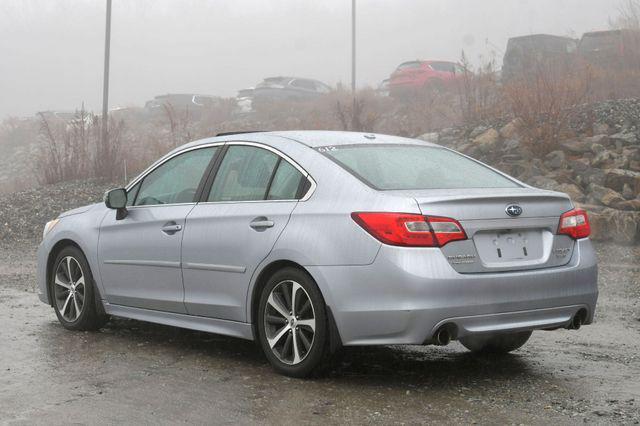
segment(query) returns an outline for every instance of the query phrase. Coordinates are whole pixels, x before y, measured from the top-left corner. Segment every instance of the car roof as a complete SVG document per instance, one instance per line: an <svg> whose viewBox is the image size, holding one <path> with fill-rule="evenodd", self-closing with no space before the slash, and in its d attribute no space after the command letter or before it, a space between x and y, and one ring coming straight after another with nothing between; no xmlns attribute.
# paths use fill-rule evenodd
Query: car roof
<svg viewBox="0 0 640 426"><path fill-rule="evenodd" d="M570 41L576 40L567 36L561 36L549 34L530 34L532 35L527 35L512 37L508 41L519 41L544 39L545 40Z"/></svg>
<svg viewBox="0 0 640 426"><path fill-rule="evenodd" d="M340 131L322 131L314 130L312 131L285 131L267 132L269 134L293 140L313 148L325 146L355 145L360 144L406 144L435 145L419 140L395 136L371 133Z"/></svg>
<svg viewBox="0 0 640 426"><path fill-rule="evenodd" d="M205 139L192 142L177 149L180 150L186 147L215 142L228 141L240 141L255 142L269 144L273 142L274 138L279 139L285 143L288 141L301 144L311 148L315 148L325 146L334 146L368 144L404 144L439 147L439 145L421 140L389 135L359 132L339 131L303 130L279 131L238 133Z"/></svg>

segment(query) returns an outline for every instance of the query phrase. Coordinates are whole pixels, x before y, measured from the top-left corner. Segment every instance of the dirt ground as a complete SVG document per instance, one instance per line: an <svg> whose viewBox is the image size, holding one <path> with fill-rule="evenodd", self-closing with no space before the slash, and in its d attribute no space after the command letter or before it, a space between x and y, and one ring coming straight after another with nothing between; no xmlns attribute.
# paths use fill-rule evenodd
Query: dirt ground
<svg viewBox="0 0 640 426"><path fill-rule="evenodd" d="M289 379L274 373L253 342L128 320L113 320L98 333L77 333L64 330L58 323L52 309L36 300L34 247L0 249L0 424L134 423L138 424L215 423L243 424L354 423L408 424L421 423L456 424L640 424L640 250L626 247L600 246L600 297L595 324L576 331L535 332L528 345L511 355L497 358L471 356L457 341L446 347L384 347L349 349L333 371L320 378L304 380Z"/></svg>

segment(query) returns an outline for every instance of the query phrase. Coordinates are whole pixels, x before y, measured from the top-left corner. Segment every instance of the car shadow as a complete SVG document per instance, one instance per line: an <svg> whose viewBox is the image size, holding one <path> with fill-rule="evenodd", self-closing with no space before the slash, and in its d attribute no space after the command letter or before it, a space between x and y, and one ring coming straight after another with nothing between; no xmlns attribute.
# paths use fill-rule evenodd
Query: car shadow
<svg viewBox="0 0 640 426"><path fill-rule="evenodd" d="M427 384L432 388L468 385L485 380L497 381L506 380L520 375L529 376L538 374L527 359L515 353L501 356L472 354L454 341L448 347L426 346L395 346L349 347L342 348L321 372L308 379L319 383L326 381L341 383L345 382L376 386L383 385L388 387L413 385L420 386ZM124 347L130 356L192 358L205 359L212 368L208 371L213 374L216 368L236 370L239 375L250 374L279 376L270 366L257 343L237 338L161 325L135 320L114 318L97 333L81 333L82 341L91 343L93 349L104 353L121 352ZM77 340L78 334L64 331L59 323L51 321L52 338L60 340L60 334L64 332L63 339L67 341Z"/></svg>

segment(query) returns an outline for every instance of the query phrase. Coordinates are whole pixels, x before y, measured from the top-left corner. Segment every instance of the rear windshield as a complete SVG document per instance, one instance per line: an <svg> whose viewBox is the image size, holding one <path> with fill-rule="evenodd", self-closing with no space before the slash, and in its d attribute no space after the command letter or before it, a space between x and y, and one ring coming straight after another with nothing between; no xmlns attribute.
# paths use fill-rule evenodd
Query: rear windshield
<svg viewBox="0 0 640 426"><path fill-rule="evenodd" d="M621 39L621 33L617 32L605 32L601 33L597 33L586 35L583 38L581 42L580 47L583 51L598 50L603 49L615 49L617 45Z"/></svg>
<svg viewBox="0 0 640 426"><path fill-rule="evenodd" d="M318 147L318 151L326 155L355 176L374 188L380 190L443 189L468 188L506 188L519 187L518 184L485 166L461 155L443 148L406 145L384 145L351 145Z"/></svg>

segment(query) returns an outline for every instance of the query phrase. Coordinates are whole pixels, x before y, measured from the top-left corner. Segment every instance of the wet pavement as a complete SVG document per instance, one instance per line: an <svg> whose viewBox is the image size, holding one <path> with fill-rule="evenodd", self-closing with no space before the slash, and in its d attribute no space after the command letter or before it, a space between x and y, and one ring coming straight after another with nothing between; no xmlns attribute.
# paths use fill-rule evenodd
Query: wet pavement
<svg viewBox="0 0 640 426"><path fill-rule="evenodd" d="M385 347L348 349L333 369L321 377L304 380L286 378L273 372L253 342L128 320L114 320L97 333L69 332L60 326L52 309L36 300L33 247L0 249L0 424L135 423L139 424L212 423L255 424L342 423L535 424L638 424L640 420L640 250L626 247L599 246L601 262L600 297L595 324L576 331L535 332L528 344L511 355L500 357L472 357L457 341L446 347Z"/></svg>

